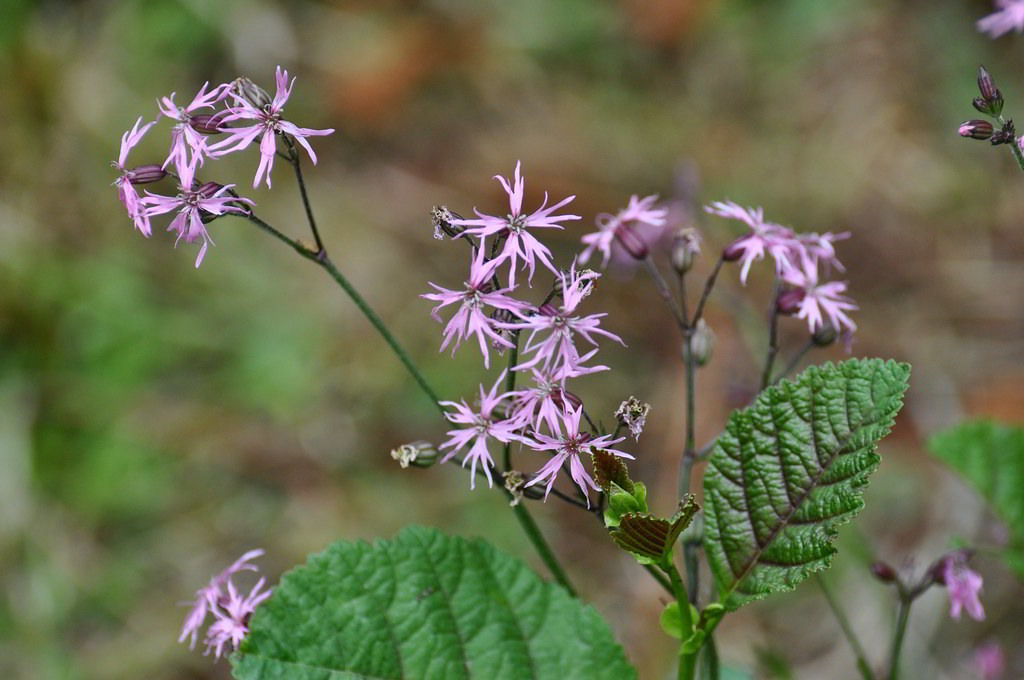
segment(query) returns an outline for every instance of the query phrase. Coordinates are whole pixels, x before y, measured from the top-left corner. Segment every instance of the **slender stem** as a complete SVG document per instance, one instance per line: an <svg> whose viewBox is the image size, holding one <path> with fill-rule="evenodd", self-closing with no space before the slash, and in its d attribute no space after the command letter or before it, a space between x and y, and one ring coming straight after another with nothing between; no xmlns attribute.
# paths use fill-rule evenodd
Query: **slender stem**
<svg viewBox="0 0 1024 680"><path fill-rule="evenodd" d="M655 567L649 564L643 565L645 569L670 595L675 596L675 592L671 583L670 580Z"/></svg>
<svg viewBox="0 0 1024 680"><path fill-rule="evenodd" d="M660 296L668 305L679 328L684 329L688 326L685 318L681 313L668 285L651 256L647 255L643 261L654 282Z"/></svg>
<svg viewBox="0 0 1024 680"><path fill-rule="evenodd" d="M315 240L318 254L325 256L326 251L317 227L313 213L311 204L309 200L305 183L302 174L300 160L300 156L291 138L287 135L282 135L289 150L290 161L294 169L307 219Z"/></svg>
<svg viewBox="0 0 1024 680"><path fill-rule="evenodd" d="M899 660L907 626L912 599L901 588L900 599L900 604L897 624L893 638L891 654L889 680L898 680L899 674Z"/></svg>
<svg viewBox="0 0 1024 680"><path fill-rule="evenodd" d="M859 671L864 680L874 680L874 676L866 657L864 649L856 635L844 610L826 580L819 573L815 579L836 619L856 658L856 664Z"/></svg>
<svg viewBox="0 0 1024 680"><path fill-rule="evenodd" d="M697 602L699 587L699 570L698 551L700 547L700 542L696 541L684 541L682 546L683 552L686 581L689 601L696 606Z"/></svg>
<svg viewBox="0 0 1024 680"><path fill-rule="evenodd" d="M689 326L689 317L687 300L686 295L686 287L685 283L686 279L686 272L680 272L678 275L678 286L679 290L680 306L683 319L687 326Z"/></svg>
<svg viewBox="0 0 1024 680"><path fill-rule="evenodd" d="M667 565L662 565L662 569L668 574L676 598L680 613L682 632L682 639L680 643L680 662L678 676L679 680L695 680L699 650L685 653L682 646L686 641L694 627L690 605L686 590L682 582L679 572L670 561Z"/></svg>
<svg viewBox="0 0 1024 680"><path fill-rule="evenodd" d="M578 598L578 594L564 571L533 518L522 504L516 504L513 508L514 513L522 528L545 564L556 580L572 597Z"/></svg>
<svg viewBox="0 0 1024 680"><path fill-rule="evenodd" d="M778 322L779 318L778 303L781 287L778 281L776 281L772 298L772 306L770 320L770 325L769 342L764 366L761 378L761 390L763 390L770 384L772 371L779 348L778 343Z"/></svg>
<svg viewBox="0 0 1024 680"><path fill-rule="evenodd" d="M680 498L690 491L691 484L692 468L695 461L695 410L696 406L695 393L695 384L696 362L692 350L693 327L687 329L684 339L683 350L684 372L686 395L686 431L684 449L681 460L678 487L678 494Z"/></svg>
<svg viewBox="0 0 1024 680"><path fill-rule="evenodd" d="M702 657L703 665L703 677L707 680L719 680L720 674L719 662L716 645L714 641L713 633L709 632L705 640Z"/></svg>
<svg viewBox="0 0 1024 680"><path fill-rule="evenodd" d="M513 369L518 360L519 330L513 332L513 345L509 352L505 392L511 392L515 389L516 373ZM511 444L511 440L504 444L503 458L503 462L505 473L512 469L510 452Z"/></svg>
<svg viewBox="0 0 1024 680"><path fill-rule="evenodd" d="M702 316L704 308L711 291L715 284L718 275L725 261L723 258L719 258L707 280L690 325L695 326Z"/></svg>

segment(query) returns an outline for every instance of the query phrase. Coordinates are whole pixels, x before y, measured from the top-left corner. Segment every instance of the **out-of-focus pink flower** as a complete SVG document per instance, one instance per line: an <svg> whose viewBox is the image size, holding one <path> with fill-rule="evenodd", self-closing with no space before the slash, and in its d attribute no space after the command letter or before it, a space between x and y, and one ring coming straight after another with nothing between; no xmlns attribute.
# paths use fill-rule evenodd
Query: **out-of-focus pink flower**
<svg viewBox="0 0 1024 680"><path fill-rule="evenodd" d="M219 121L224 124L242 120L254 120L255 124L239 127L232 127L225 130L228 135L225 139L208 147L212 156L220 156L244 149L259 137L261 158L253 183L253 188L257 187L265 173L267 186L271 188L271 172L276 151L276 134L288 134L305 149L313 163L317 163L316 155L306 138L310 136L324 136L333 133L333 129L314 129L302 128L281 119L284 106L288 99L295 79L288 81L288 72L279 66L276 70L276 93L271 103L263 108L259 108L237 93L231 92L237 106L228 106L228 113Z"/></svg>
<svg viewBox="0 0 1024 680"><path fill-rule="evenodd" d="M845 312L858 309L853 300L843 295L847 287L846 282L835 282L819 283L818 263L816 259L804 253L801 257L801 266L797 268L788 268L783 274L783 281L794 287L797 294L794 299L798 299L796 317L807 320L809 329L812 334L823 326L825 317L838 332L847 329L851 332L856 330L857 326Z"/></svg>
<svg viewBox="0 0 1024 680"><path fill-rule="evenodd" d="M205 654L213 651L216 658L220 658L226 645L230 644L232 649L237 650L242 641L249 631L248 626L249 620L256 607L272 595L271 590L261 590L266 581L261 577L247 596L241 596L230 579L227 582L227 595L222 594L212 609L215 621L208 627L205 642L207 648Z"/></svg>
<svg viewBox="0 0 1024 680"><path fill-rule="evenodd" d="M836 241L847 239L851 236L850 232L835 233L827 232L823 234L811 233L797 234L795 238L802 247L803 251L827 267L834 267L841 272L845 272L845 268L837 257L834 245Z"/></svg>
<svg viewBox="0 0 1024 680"><path fill-rule="evenodd" d="M242 571L258 571L257 567L250 562L265 553L262 549L256 549L245 553L229 567L213 577L207 585L197 590L195 599L187 616L178 641L183 642L190 638L190 649L194 649L197 636L205 621L208 613L215 609L225 597L224 587L229 583L232 576Z"/></svg>
<svg viewBox="0 0 1024 680"><path fill-rule="evenodd" d="M984 620L985 616L984 609L978 597L983 585L983 580L980 574L970 569L967 564L967 558L963 552L956 552L946 557L942 565L941 576L950 598L951 609L950 614L953 619L960 619L962 609L966 610L969 616L979 621Z"/></svg>
<svg viewBox="0 0 1024 680"><path fill-rule="evenodd" d="M448 412L444 415L450 422L464 427L447 431L449 439L439 446L439 450L450 449L439 462L446 462L462 449L470 445L470 449L463 461L463 468L467 462L471 464L471 489L475 488L476 469L478 464L482 464L489 486L494 486L490 469L495 465L488 450L488 440L493 439L502 443L527 440L517 434L515 425L506 420L498 420L495 410L509 395L509 393L496 394L508 371L502 372L489 392L484 392L484 386L480 385L480 399L479 410L475 411L465 402L443 401L442 405L453 408L455 412Z"/></svg>
<svg viewBox="0 0 1024 680"><path fill-rule="evenodd" d="M453 355L464 338L476 334L485 366L489 367L488 337L497 346L512 348L513 344L500 334L501 326L484 311L485 306L518 314L524 312L530 305L508 296L512 288L495 289L491 281L495 270L500 263L498 259L485 261L486 246L482 240L471 264L470 274L463 291L454 291L429 283L438 292L425 294L420 297L440 303L431 311L431 316L440 323L439 310L449 305L459 303L459 308L444 329L444 339L439 351L444 351L454 338Z"/></svg>
<svg viewBox="0 0 1024 680"><path fill-rule="evenodd" d="M583 409L581 405L574 409L567 407L562 414L564 429L550 436L537 432L533 433L533 437L536 441L528 445L536 451L554 451L555 455L540 469L526 486L532 486L546 481L545 494L546 499L564 463L568 460L570 467L570 475L586 497L589 506L588 486L595 491L600 490L583 465L580 456L584 454L591 454L597 448L621 457L632 459L632 455L608 447L624 440L624 436L614 440L610 434L594 438L587 433L580 433L580 425Z"/></svg>
<svg viewBox="0 0 1024 680"><path fill-rule="evenodd" d="M979 676L984 680L999 680L1004 674L1006 665L1004 652L1000 644L995 641L990 641L976 648L973 660L973 664Z"/></svg>
<svg viewBox="0 0 1024 680"><path fill-rule="evenodd" d="M587 316L576 316L576 309L592 289L593 281L601 275L588 269L577 274L574 262L569 271L560 273L562 293L562 304L557 307L551 304L542 305L536 313L519 322L507 324L508 328L530 330L530 335L523 349L523 354L534 354L531 358L514 368L518 370L539 366L542 370L551 372L581 370L582 359L574 343L574 333L578 333L593 346L598 347L594 335L602 335L624 345L620 337L600 327L600 321L607 313L594 314Z"/></svg>
<svg viewBox="0 0 1024 680"><path fill-rule="evenodd" d="M179 210L168 227L168 231L175 231L177 235L176 243L183 238L190 244L200 238L203 242L195 262L196 269L200 266L208 246L212 241L203 222L203 212L213 216L218 216L228 213L244 213L243 209L234 203L240 202L252 204L249 199L223 194L235 185L221 186L211 194L207 194L205 189L207 185L198 186L195 182L195 171L200 158L196 154L187 165L176 165L179 179L179 195L172 197L153 194L147 191L147 197L140 200L146 206L147 216L153 216Z"/></svg>
<svg viewBox="0 0 1024 680"><path fill-rule="evenodd" d="M668 208L653 207L658 199L658 195L650 195L642 199L633 194L626 208L614 215L608 214L600 214L596 220L598 231L583 236L581 240L586 246L579 258L580 264L586 264L595 251L600 252L603 257L601 266L606 267L612 255L612 245L617 239L634 259L643 259L648 249L647 240L635 231L635 226L642 225L654 228L654 241L666 223Z"/></svg>
<svg viewBox="0 0 1024 680"><path fill-rule="evenodd" d="M156 121L143 124L141 115L131 129L122 135L118 160L114 165L121 173L114 183L118 190L118 196L137 229L147 237L151 236L151 227L149 217L132 182L132 172L125 168L128 152L138 144L149 129L154 125Z"/></svg>
<svg viewBox="0 0 1024 680"><path fill-rule="evenodd" d="M992 38L997 38L1011 31L1024 32L1024 0L995 0L995 12L979 20L976 25L979 31L987 34Z"/></svg>
<svg viewBox="0 0 1024 680"><path fill-rule="evenodd" d="M466 234L482 237L501 234L508 236L497 259L503 261L508 260L510 265L509 286L514 288L518 262L522 257L523 267L529 270L528 281L532 280L536 262L540 262L554 273L558 273L552 264L550 250L529 232L527 228L564 228L559 222L581 219L579 215L554 215L553 213L573 200L576 196L571 196L551 206L547 206L548 196L546 192L541 208L528 215L522 213L522 204L524 196L524 180L521 174L521 163L517 161L512 182L499 175L494 176L509 196L509 214L504 217L485 215L474 209L479 219L454 219L451 223L468 227Z"/></svg>
<svg viewBox="0 0 1024 680"><path fill-rule="evenodd" d="M171 134L171 145L168 156L161 167L165 168L173 162L178 166L187 166L190 162L189 156L198 157L200 166L203 162L203 156L208 154L205 136L199 133L193 126L193 114L202 109L213 109L215 104L226 97L230 89L230 84L222 84L207 92L208 82L207 81L187 107L178 107L173 100L176 93L172 93L169 97L162 97L157 103L161 114L175 121Z"/></svg>
<svg viewBox="0 0 1024 680"><path fill-rule="evenodd" d="M776 276L781 276L786 270L794 267L794 259L803 249L802 245L790 229L774 223L765 221L762 208L744 208L731 201L713 203L704 209L708 212L729 219L741 221L749 227L750 232L732 242L725 250L723 257L730 261L738 260L741 264L740 281L745 284L750 268L754 261L763 259L766 252L776 261Z"/></svg>

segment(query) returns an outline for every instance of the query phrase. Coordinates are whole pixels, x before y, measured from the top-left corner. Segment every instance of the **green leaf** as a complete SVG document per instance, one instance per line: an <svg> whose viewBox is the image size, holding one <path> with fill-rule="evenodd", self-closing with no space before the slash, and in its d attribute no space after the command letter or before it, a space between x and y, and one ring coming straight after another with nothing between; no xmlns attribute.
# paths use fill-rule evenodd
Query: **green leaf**
<svg viewBox="0 0 1024 680"><path fill-rule="evenodd" d="M241 680L511 679L552 677L561 679L636 678L625 654L595 610L573 598L557 585L543 582L524 565L481 541L450 537L431 529L410 526L393 539L374 543L339 541L284 576L271 598L254 613L247 638L233 660L235 677Z"/></svg>
<svg viewBox="0 0 1024 680"><path fill-rule="evenodd" d="M660 563L669 558L680 533L691 523L693 517L700 508L692 494L686 494L680 502L678 512L671 519L662 519L649 514L628 513L621 516L617 527L611 529L612 538L621 547L637 556Z"/></svg>
<svg viewBox="0 0 1024 680"><path fill-rule="evenodd" d="M662 629L666 634L676 639L681 640L683 635L683 624L678 601L672 601L665 605L659 618L659 622Z"/></svg>
<svg viewBox="0 0 1024 680"><path fill-rule="evenodd" d="M610 527L618 527L621 517L626 514L646 513L648 509L646 501L646 487L641 481L631 485L633 491L627 491L618 486L615 482L610 482L608 490L608 506L604 512L605 526Z"/></svg>
<svg viewBox="0 0 1024 680"><path fill-rule="evenodd" d="M796 379L765 389L750 408L732 413L724 433L716 440L704 481L705 545L724 605L731 610L776 592L790 590L812 573L827 568L835 551L832 543L839 528L863 507L862 488L880 460L875 444L889 432L907 389L910 366L889 361L857 359L808 369Z"/></svg>
<svg viewBox="0 0 1024 680"><path fill-rule="evenodd" d="M946 431L932 438L929 444L932 451L966 479L991 506L1009 528L1010 540L1003 554L1008 565L1020 579L1024 580L1024 428L1004 425L989 421L981 421L964 424Z"/></svg>

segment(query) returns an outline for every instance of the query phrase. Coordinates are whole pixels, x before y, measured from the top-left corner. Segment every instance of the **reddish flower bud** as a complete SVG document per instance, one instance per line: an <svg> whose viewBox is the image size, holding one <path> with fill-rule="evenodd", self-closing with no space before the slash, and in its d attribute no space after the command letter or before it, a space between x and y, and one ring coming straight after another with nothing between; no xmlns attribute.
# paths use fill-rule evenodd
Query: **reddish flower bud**
<svg viewBox="0 0 1024 680"><path fill-rule="evenodd" d="M898 577L896 571L889 565L883 562L876 562L871 565L871 571L875 578L884 583L888 583L895 582Z"/></svg>
<svg viewBox="0 0 1024 680"><path fill-rule="evenodd" d="M635 259L641 260L647 257L649 250L647 245L628 224L622 223L615 229L615 237L629 255Z"/></svg>
<svg viewBox="0 0 1024 680"><path fill-rule="evenodd" d="M558 315L558 308L550 303L546 303L538 307L538 313L542 315L550 317L554 317Z"/></svg>
<svg viewBox="0 0 1024 680"><path fill-rule="evenodd" d="M224 111L216 114L202 114L192 115L189 121L190 126L195 130L203 134L209 135L216 134L224 131L224 128L220 126L224 116Z"/></svg>
<svg viewBox="0 0 1024 680"><path fill-rule="evenodd" d="M1003 107L1003 98L1001 93L995 85L991 76L982 65L979 69L978 85L981 97L975 99L973 103L976 109L983 113L994 116L1000 115Z"/></svg>
<svg viewBox="0 0 1024 680"><path fill-rule="evenodd" d="M987 140L992 136L994 129L991 123L987 121L978 119L974 119L965 122L960 125L958 132L959 136L981 140Z"/></svg>
<svg viewBox="0 0 1024 680"><path fill-rule="evenodd" d="M804 299L806 295L805 291L801 289L788 289L781 292L776 299L776 308L778 313L788 315L795 314L800 308L801 303Z"/></svg>
<svg viewBox="0 0 1024 680"><path fill-rule="evenodd" d="M741 258L744 252L744 248L740 245L742 241L746 240L748 236L743 236L738 238L724 248L722 255L722 259L728 262L732 262Z"/></svg>
<svg viewBox="0 0 1024 680"><path fill-rule="evenodd" d="M582 399L577 395L565 389L559 389L552 392L552 398L561 408L565 409L567 404L574 409L579 409L583 403Z"/></svg>
<svg viewBox="0 0 1024 680"><path fill-rule="evenodd" d="M224 186L215 182L206 182L199 186L197 193L203 198L209 199L215 196Z"/></svg>
<svg viewBox="0 0 1024 680"><path fill-rule="evenodd" d="M157 182L167 176L167 172L159 165L145 165L136 167L125 172L125 176L133 185Z"/></svg>

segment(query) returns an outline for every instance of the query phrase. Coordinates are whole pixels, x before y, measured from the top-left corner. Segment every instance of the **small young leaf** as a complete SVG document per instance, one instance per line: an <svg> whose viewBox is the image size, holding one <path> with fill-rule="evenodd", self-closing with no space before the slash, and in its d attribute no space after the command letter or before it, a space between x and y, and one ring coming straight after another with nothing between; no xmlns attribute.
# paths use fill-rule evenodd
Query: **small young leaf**
<svg viewBox="0 0 1024 680"><path fill-rule="evenodd" d="M622 515L618 526L611 531L613 540L621 547L637 556L660 563L669 557L680 533L686 528L699 508L692 494L687 494L680 503L678 512L670 519L659 518L649 514L631 513Z"/></svg>
<svg viewBox="0 0 1024 680"><path fill-rule="evenodd" d="M433 529L409 527L392 540L374 543L339 541L284 576L269 600L255 611L241 651L232 657L234 676L240 680L413 679L484 679L557 678L561 679L636 678L622 650L596 611L569 596L561 587L542 581L521 563L481 541L449 537Z"/></svg>
<svg viewBox="0 0 1024 680"><path fill-rule="evenodd" d="M1006 524L1010 532L1010 537L1004 557L1008 565L1020 579L1024 580L1024 428L1004 425L988 421L978 421L957 426L932 438L929 445L931 450L967 480L990 505Z"/></svg>
<svg viewBox="0 0 1024 680"><path fill-rule="evenodd" d="M808 369L793 382L784 381L763 391L751 407L731 414L725 433L716 441L704 481L705 515L705 545L724 605L731 610L770 594L790 590L812 573L827 568L835 551L832 545L839 525L846 522L863 507L862 488L881 459L875 451L877 441L889 432L908 385L910 366L889 361L857 359Z"/></svg>
<svg viewBox="0 0 1024 680"><path fill-rule="evenodd" d="M613 483L623 490L631 494L634 492L634 485L629 476L628 469L621 458L604 450L597 449L593 453L594 475L597 483L606 494L610 493L610 487Z"/></svg>
<svg viewBox="0 0 1024 680"><path fill-rule="evenodd" d="M675 601L670 601L664 608L660 616L659 621L661 627L664 632L671 637L681 640L683 635L683 626L678 603Z"/></svg>
<svg viewBox="0 0 1024 680"><path fill-rule="evenodd" d="M605 525L610 528L619 526L620 518L625 514L647 513L648 508L646 501L646 486L640 482L634 483L632 492L625 491L614 482L610 482L608 492L608 507L604 510Z"/></svg>

